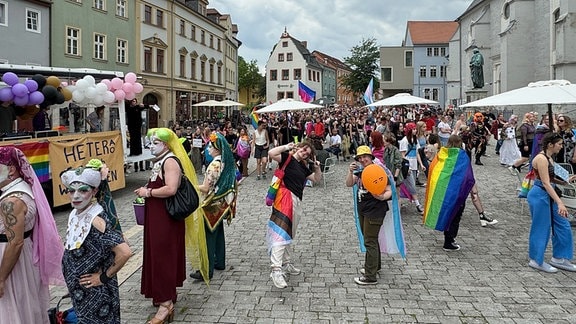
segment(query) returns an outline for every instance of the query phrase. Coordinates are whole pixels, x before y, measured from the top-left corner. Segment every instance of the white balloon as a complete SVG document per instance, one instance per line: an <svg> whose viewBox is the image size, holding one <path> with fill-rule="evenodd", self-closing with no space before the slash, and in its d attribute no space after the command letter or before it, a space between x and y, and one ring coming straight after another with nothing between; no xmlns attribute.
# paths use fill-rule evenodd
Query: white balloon
<svg viewBox="0 0 576 324"><path fill-rule="evenodd" d="M95 98L97 94L96 88L94 87L87 87L89 88L85 89L85 97L91 99Z"/></svg>
<svg viewBox="0 0 576 324"><path fill-rule="evenodd" d="M73 85L68 85L70 86L64 87L72 93L77 89L77 86Z"/></svg>
<svg viewBox="0 0 576 324"><path fill-rule="evenodd" d="M105 104L106 103L113 103L115 100L115 96L113 92L109 91L107 91L103 96Z"/></svg>
<svg viewBox="0 0 576 324"><path fill-rule="evenodd" d="M99 95L102 95L108 91L107 85L103 83L99 83L95 85L96 90Z"/></svg>
<svg viewBox="0 0 576 324"><path fill-rule="evenodd" d="M97 95L93 100L93 101L96 106L100 106L104 104L104 97L100 95Z"/></svg>
<svg viewBox="0 0 576 324"><path fill-rule="evenodd" d="M85 75L87 76L84 76L83 80L87 81L90 86L94 86L96 83L95 84L95 79L94 77L90 75Z"/></svg>
<svg viewBox="0 0 576 324"><path fill-rule="evenodd" d="M83 90L89 87L90 86L88 82L89 81L83 80L85 79L81 79L76 82L76 87L79 89Z"/></svg>
<svg viewBox="0 0 576 324"><path fill-rule="evenodd" d="M83 91L77 90L72 93L72 98L74 102L81 103L85 98Z"/></svg>

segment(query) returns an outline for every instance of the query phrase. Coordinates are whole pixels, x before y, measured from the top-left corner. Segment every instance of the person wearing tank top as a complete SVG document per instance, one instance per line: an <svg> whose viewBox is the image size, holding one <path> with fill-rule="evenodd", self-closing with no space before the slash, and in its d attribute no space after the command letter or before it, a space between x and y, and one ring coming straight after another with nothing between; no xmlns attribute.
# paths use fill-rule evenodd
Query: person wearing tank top
<svg viewBox="0 0 576 324"><path fill-rule="evenodd" d="M533 186L528 193L527 200L529 205L532 220L529 237L529 267L548 273L554 273L561 269L568 271L576 272L576 265L571 263L573 256L573 238L567 210L557 191L556 184L566 183L554 173L554 162L550 156L558 153L564 144L562 138L558 133L551 132L544 135L542 142L542 152L534 157L532 164L536 178ZM552 257L549 264L544 261L544 255L552 232ZM572 175L567 181L571 182L576 180L576 176Z"/></svg>
<svg viewBox="0 0 576 324"><path fill-rule="evenodd" d="M258 126L255 130L254 135L255 147L254 152L254 156L256 159L256 164L257 180L260 180L262 176L266 180L266 166L268 158L269 140L268 133L266 127L266 122L262 121L258 121Z"/></svg>

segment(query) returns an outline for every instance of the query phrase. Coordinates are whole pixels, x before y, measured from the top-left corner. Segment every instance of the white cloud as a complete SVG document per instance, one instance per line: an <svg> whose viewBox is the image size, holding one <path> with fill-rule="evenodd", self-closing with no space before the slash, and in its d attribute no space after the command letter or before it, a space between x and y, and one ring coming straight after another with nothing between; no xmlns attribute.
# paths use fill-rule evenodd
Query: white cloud
<svg viewBox="0 0 576 324"><path fill-rule="evenodd" d="M273 46L277 43L285 27L290 35L302 41L307 41L309 50L317 50L340 59L350 55L350 49L360 43L362 39L375 38L378 45L385 46L400 46L404 38L407 20L454 20L464 12L473 0L322 0L308 1L286 0L211 0L209 6L216 9L221 13L231 14L232 22L238 25L238 38L243 43L238 53L248 61L256 60L263 71Z"/></svg>

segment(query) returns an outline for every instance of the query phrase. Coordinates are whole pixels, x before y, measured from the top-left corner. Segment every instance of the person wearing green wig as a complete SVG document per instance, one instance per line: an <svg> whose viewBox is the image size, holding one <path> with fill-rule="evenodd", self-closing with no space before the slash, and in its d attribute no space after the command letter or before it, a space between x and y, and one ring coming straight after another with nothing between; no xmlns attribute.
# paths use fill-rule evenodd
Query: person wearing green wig
<svg viewBox="0 0 576 324"><path fill-rule="evenodd" d="M181 287L186 277L186 254L194 267L200 269L201 273L208 274L208 258L206 252L206 244L203 213L200 208L183 221L175 220L170 217L166 208L166 199L174 195L178 189L182 171L193 185L197 187L197 179L193 166L176 134L168 128L149 129L148 135L151 139L150 150L155 159L150 178L146 186L134 190L137 195L145 198L144 241L143 246L144 255L143 260L141 284L141 292L146 297L153 299L153 304L159 306L158 310L149 323L162 323L167 320L172 321L174 314L174 304L177 300L177 287Z"/></svg>
<svg viewBox="0 0 576 324"><path fill-rule="evenodd" d="M231 148L224 136L218 133L214 132L210 136L210 140L208 144L208 150L213 160L207 168L204 182L198 188L202 194L203 200L201 205L205 216L206 238L206 243L208 252L209 266L209 278L212 278L214 269L221 270L225 270L225 241L223 220L226 219L229 225L235 215L236 209L237 188L236 175L236 165ZM206 279L199 270L190 274L191 278L199 280Z"/></svg>

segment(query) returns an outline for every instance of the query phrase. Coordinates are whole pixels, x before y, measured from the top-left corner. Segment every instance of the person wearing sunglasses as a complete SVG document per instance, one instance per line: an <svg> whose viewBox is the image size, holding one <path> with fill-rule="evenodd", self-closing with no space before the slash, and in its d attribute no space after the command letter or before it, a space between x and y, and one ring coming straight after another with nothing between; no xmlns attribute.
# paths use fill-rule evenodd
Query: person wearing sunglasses
<svg viewBox="0 0 576 324"><path fill-rule="evenodd" d="M558 115L556 126L557 124L558 133L562 138L564 142L564 145L557 155L555 157L555 161L559 163L569 163L572 167L572 172L576 171L576 131L573 127L573 124L571 118L565 115Z"/></svg>

